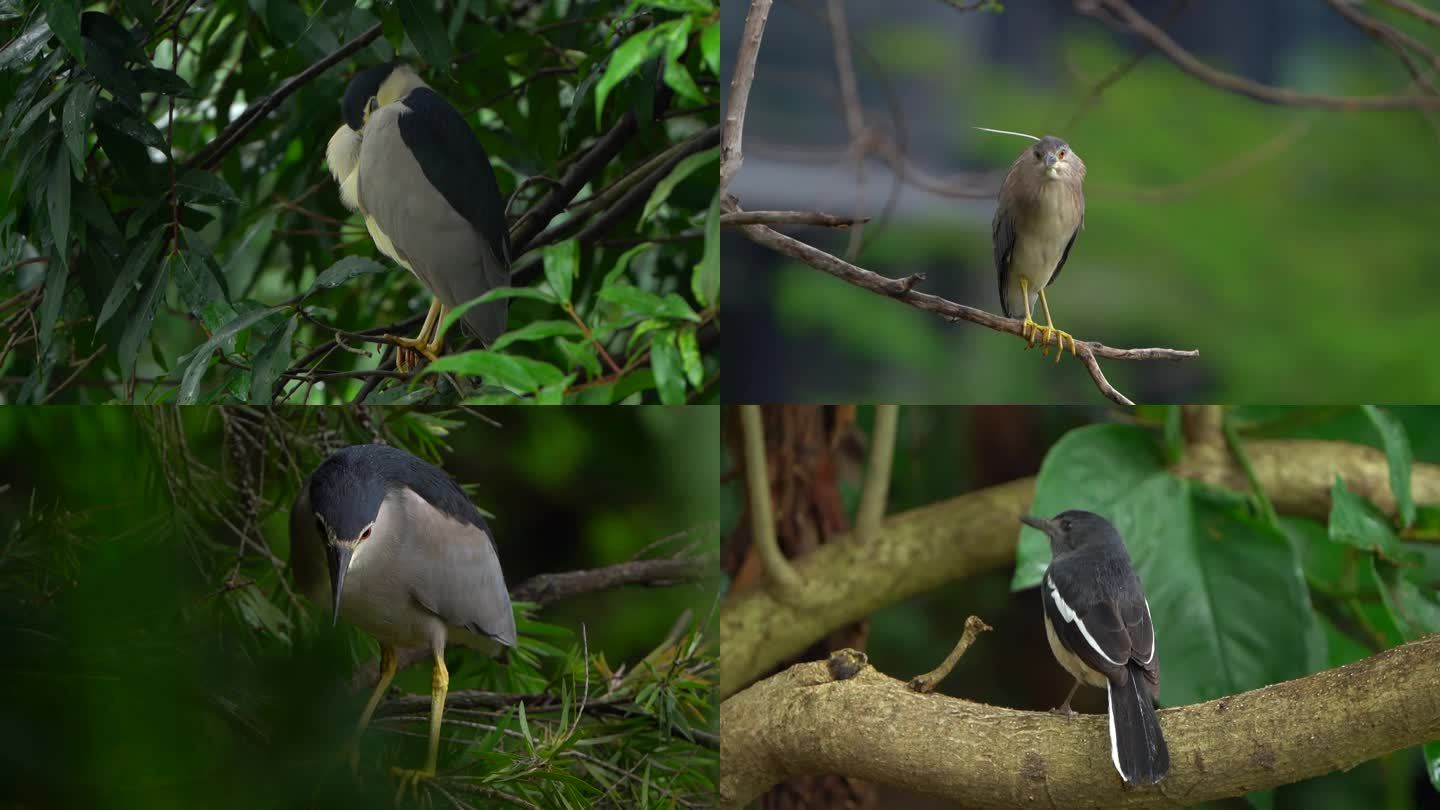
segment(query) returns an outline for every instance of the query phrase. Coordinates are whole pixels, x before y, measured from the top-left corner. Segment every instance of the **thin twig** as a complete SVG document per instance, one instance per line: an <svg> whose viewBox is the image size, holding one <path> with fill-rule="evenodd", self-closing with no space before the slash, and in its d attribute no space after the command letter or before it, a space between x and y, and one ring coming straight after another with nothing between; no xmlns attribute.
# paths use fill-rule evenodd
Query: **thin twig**
<svg viewBox="0 0 1440 810"><path fill-rule="evenodd" d="M951 652L942 663L930 672L911 679L908 683L909 688L919 693L931 693L943 679L947 677L961 658L981 632L988 631L993 629L977 616L971 615L967 620L961 637Z"/></svg>
<svg viewBox="0 0 1440 810"><path fill-rule="evenodd" d="M771 0L752 0L746 19L741 42L738 49L722 136L720 178L720 191L722 198L727 194L731 181L743 163L743 132L749 94L754 80L758 54L771 5Z"/></svg>
<svg viewBox="0 0 1440 810"><path fill-rule="evenodd" d="M745 211L733 213L725 213L720 216L721 227L736 227L744 225L807 225L843 229L869 221L870 217L844 217L816 211Z"/></svg>
<svg viewBox="0 0 1440 810"><path fill-rule="evenodd" d="M801 580L779 549L775 528L763 426L763 420L759 405L740 405L740 412L743 434L752 527L752 541L759 550L767 571L773 580L785 589L793 591L799 588Z"/></svg>
<svg viewBox="0 0 1440 810"><path fill-rule="evenodd" d="M875 409L875 419L870 439L871 447L858 509L854 537L868 538L876 532L884 516L891 479L898 421L898 404L876 404Z"/></svg>

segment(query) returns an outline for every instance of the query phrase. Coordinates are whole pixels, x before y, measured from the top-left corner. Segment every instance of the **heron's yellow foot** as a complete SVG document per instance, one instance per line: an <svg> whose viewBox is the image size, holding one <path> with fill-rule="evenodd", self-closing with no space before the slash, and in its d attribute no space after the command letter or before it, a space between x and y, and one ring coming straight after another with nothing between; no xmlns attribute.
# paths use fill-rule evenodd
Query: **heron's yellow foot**
<svg viewBox="0 0 1440 810"><path fill-rule="evenodd" d="M398 779L398 784L394 800L398 804L408 788L413 795L418 796L420 782L434 777L436 773L435 768L419 769L408 769L392 767L391 774Z"/></svg>
<svg viewBox="0 0 1440 810"><path fill-rule="evenodd" d="M1022 322L1022 335L1025 339L1027 343L1026 349L1027 351L1035 345L1035 341L1038 335L1042 332L1044 328L1028 316Z"/></svg>
<svg viewBox="0 0 1440 810"><path fill-rule="evenodd" d="M408 373L421 367L427 362L432 362L437 359L440 346L439 342L426 340L423 336L414 338L407 338L386 334L383 338L396 345L396 369L403 373Z"/></svg>
<svg viewBox="0 0 1440 810"><path fill-rule="evenodd" d="M1065 341L1069 341L1071 354L1076 356L1077 352L1074 338L1070 333L1057 329L1051 325L1040 325L1032 323L1034 330L1039 336L1039 342L1042 347L1042 353L1048 356L1048 348L1052 340L1057 347L1056 363L1058 363L1065 349Z"/></svg>

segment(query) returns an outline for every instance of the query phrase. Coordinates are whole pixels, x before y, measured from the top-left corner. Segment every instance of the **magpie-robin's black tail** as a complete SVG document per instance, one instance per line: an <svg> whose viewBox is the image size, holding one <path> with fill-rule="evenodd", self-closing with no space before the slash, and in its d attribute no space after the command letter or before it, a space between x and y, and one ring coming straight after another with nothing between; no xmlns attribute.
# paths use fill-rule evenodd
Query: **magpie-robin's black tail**
<svg viewBox="0 0 1440 810"><path fill-rule="evenodd" d="M1164 777L1169 769L1170 761L1167 747L1162 734L1149 689L1144 682L1143 671L1139 665L1132 663L1126 667L1126 682L1119 686L1112 680L1108 686L1110 746L1113 764L1126 782L1140 784L1154 784Z"/></svg>

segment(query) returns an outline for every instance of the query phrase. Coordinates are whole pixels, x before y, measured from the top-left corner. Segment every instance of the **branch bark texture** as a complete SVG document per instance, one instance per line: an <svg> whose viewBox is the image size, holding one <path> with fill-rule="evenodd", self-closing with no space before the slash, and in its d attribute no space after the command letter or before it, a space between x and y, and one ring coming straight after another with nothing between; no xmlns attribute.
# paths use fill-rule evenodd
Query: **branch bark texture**
<svg viewBox="0 0 1440 810"><path fill-rule="evenodd" d="M793 563L802 585L782 594L770 588L758 588L735 597L722 611L720 628L722 649L721 698L726 698L827 633L939 585L978 574L1013 562L1021 515L1033 499L1035 479L1026 478L979 490L887 518L875 536L827 544ZM1279 513L1325 520L1329 512L1331 489L1337 476L1344 479L1348 489L1373 501L1387 514L1396 514L1385 455L1376 449L1350 443L1315 440L1257 440L1244 445L1257 478ZM1174 470L1178 474L1241 492L1248 488L1244 473L1224 455L1189 456ZM1417 503L1440 503L1440 465L1414 464L1411 489Z"/></svg>
<svg viewBox="0 0 1440 810"><path fill-rule="evenodd" d="M1062 807L1073 808L1150 808L1183 806L1286 784L1353 766L1383 754L1440 737L1440 633L1346 666L1208 702L1159 712L1173 763L1169 776L1155 787L1125 787L1109 762L1107 722L1100 715L1063 716L999 708L940 695L919 693L868 666L847 680L833 680L825 662L800 663L722 703L721 806L736 809L784 778L811 773L838 773L944 797L971 808Z"/></svg>

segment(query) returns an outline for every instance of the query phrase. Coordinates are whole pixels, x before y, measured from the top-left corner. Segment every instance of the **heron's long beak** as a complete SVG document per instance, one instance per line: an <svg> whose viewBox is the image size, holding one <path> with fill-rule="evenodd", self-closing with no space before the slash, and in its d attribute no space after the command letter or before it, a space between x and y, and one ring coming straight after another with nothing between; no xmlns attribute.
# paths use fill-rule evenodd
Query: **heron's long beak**
<svg viewBox="0 0 1440 810"><path fill-rule="evenodd" d="M1048 536L1053 536L1054 525L1053 521L1026 515L1020 518L1021 522L1043 532Z"/></svg>
<svg viewBox="0 0 1440 810"><path fill-rule="evenodd" d="M1058 161L1056 154L1054 152L1050 152L1045 155L1045 163L1048 170L1054 167Z"/></svg>
<svg viewBox="0 0 1440 810"><path fill-rule="evenodd" d="M332 625L338 622L344 580L353 551L353 546L330 543L327 547L327 557L334 602L333 602Z"/></svg>

